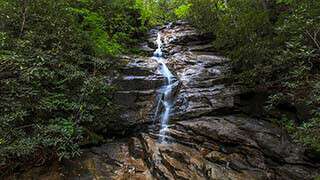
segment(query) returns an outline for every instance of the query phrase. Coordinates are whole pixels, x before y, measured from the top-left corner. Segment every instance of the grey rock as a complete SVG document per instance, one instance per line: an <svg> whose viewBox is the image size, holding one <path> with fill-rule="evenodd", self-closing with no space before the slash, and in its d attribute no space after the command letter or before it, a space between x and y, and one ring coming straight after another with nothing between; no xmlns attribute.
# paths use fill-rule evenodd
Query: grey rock
<svg viewBox="0 0 320 180"><path fill-rule="evenodd" d="M81 159L60 163L58 167L52 166L44 171L38 171L42 167L33 169L17 177L24 179L141 179L230 179L234 180L263 179L312 179L320 174L320 164L312 161L305 153L305 148L294 143L288 135L279 127L265 120L252 118L239 114L235 101L235 96L239 94L238 87L229 86L226 82L229 71L228 60L211 52L212 45L208 44L204 34L200 34L185 22L169 24L166 28L158 28L150 32L150 42L155 40L156 34L159 30L163 36L164 45L167 56L168 67L175 73L179 82L174 91L176 95L174 109L171 113L171 122L165 135L166 143L159 143L159 124L149 125L147 132L137 132L126 138L115 140L100 147L86 149L82 155ZM127 65L114 81L120 88L116 95L116 99L119 104L123 105L122 122L128 128L133 125L146 123L154 124L152 115L155 107L156 90L160 88L164 80L157 71L158 64L150 58L140 57L127 57L122 59Z"/></svg>

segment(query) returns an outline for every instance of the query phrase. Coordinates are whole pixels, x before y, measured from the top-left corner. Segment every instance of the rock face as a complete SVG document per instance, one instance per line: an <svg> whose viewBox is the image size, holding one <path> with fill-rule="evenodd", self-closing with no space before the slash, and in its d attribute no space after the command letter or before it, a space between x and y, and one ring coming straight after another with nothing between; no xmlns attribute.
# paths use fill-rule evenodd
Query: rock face
<svg viewBox="0 0 320 180"><path fill-rule="evenodd" d="M164 79L157 70L158 65L156 61L149 57L124 57L120 60L127 64L126 66L120 70L120 75L113 82L113 84L117 85L119 89L115 96L116 101L115 103L121 107L121 118L119 122L119 129L125 130L129 127L151 122L153 120L153 116L152 112L154 111L156 104L156 92L163 84L165 80Z"/></svg>
<svg viewBox="0 0 320 180"><path fill-rule="evenodd" d="M312 179L320 174L320 164L307 157L304 148L295 144L280 128L265 120L251 118L242 114L235 105L235 95L238 94L237 88L227 85L225 76L229 71L228 60L215 54L204 35L198 33L187 24L183 23L169 26L160 30L163 38L168 66L180 81L176 95L174 108L171 114L171 121L166 134L166 143L159 143L159 124L152 119L155 106L156 91L163 83L163 79L157 71L158 64L150 58L126 58L128 66L122 70L123 75L115 81L122 89L117 93L119 103L124 105L123 122L129 125L146 124L148 131L134 133L130 137L119 140L115 140L100 147L86 149L80 160L59 163L58 168L50 168L40 172L38 167L18 177L25 179L147 179L232 179L236 180L267 179ZM149 44L153 43L157 32L153 31ZM143 47L149 51L148 47Z"/></svg>

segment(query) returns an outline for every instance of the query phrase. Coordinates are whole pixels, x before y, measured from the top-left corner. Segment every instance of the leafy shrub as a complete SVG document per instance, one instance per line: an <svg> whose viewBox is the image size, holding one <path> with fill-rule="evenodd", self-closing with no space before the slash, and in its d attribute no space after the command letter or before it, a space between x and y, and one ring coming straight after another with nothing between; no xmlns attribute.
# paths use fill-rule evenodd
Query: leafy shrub
<svg viewBox="0 0 320 180"><path fill-rule="evenodd" d="M216 38L213 43L217 50L221 51L232 60L232 68L235 82L249 88L264 90L271 94L268 103L268 109L277 108L278 105L284 102L293 106L302 106L309 110L310 118L308 116L300 117L299 122L289 119L287 124L291 124L289 129L294 129L293 133L296 138L306 145L319 150L320 141L318 137L319 128L318 123L319 102L318 85L319 80L320 34L320 20L319 16L320 12L320 1L294 0L260 1L242 0L230 0L226 1L218 0L188 0L191 4L189 13L187 17L199 30L206 32L211 32Z"/></svg>
<svg viewBox="0 0 320 180"><path fill-rule="evenodd" d="M135 4L136 8L140 10L141 14L141 16L142 24L147 26L148 27L152 27L156 25L160 25L171 21L174 21L180 18L184 18L187 14L186 14L191 4L186 0L169 0L171 1L165 0L135 0Z"/></svg>
<svg viewBox="0 0 320 180"><path fill-rule="evenodd" d="M51 159L71 158L80 154L80 145L92 136L96 139L110 131L116 125L117 109L112 99L115 88L108 83L112 73L117 70L118 65L115 56L136 44L137 40L137 34L144 31L139 20L140 12L134 7L134 3L126 1L81 0L77 1L61 0L32 0L28 1L12 0L1 0L0 7L0 119L0 170L2 175L13 169L27 166L40 165Z"/></svg>
<svg viewBox="0 0 320 180"><path fill-rule="evenodd" d="M189 11L192 4L188 3L190 4L184 4L180 6L176 9L175 10L175 14L177 17L177 18L181 19L185 19L190 12Z"/></svg>
<svg viewBox="0 0 320 180"><path fill-rule="evenodd" d="M217 0L190 0L189 3L191 4L189 8L190 8L187 18L191 23L201 31L204 32L213 32L218 22L218 17L220 13L221 8L220 10L219 1Z"/></svg>

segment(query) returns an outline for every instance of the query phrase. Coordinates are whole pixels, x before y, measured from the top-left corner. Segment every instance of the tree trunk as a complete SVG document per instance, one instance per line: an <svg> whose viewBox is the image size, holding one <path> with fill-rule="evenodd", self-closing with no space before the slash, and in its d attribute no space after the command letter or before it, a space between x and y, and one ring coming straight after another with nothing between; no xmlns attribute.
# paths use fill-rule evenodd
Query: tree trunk
<svg viewBox="0 0 320 180"><path fill-rule="evenodd" d="M21 0L22 12L21 17L22 15L22 20L20 28L20 36L22 36L24 31L26 20L27 12L28 0Z"/></svg>
<svg viewBox="0 0 320 180"><path fill-rule="evenodd" d="M268 0L261 0L262 5L264 10L266 10L267 12L268 8Z"/></svg>

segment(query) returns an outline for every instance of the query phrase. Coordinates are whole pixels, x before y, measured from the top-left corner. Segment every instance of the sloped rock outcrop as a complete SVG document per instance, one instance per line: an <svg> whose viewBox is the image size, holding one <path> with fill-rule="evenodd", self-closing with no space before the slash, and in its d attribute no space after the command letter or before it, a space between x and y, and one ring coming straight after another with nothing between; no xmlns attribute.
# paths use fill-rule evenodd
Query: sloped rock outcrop
<svg viewBox="0 0 320 180"><path fill-rule="evenodd" d="M121 88L117 95L118 102L123 105L123 122L128 125L145 124L147 131L135 132L126 138L113 140L103 146L86 149L79 160L63 162L56 168L51 168L46 171L41 171L37 168L31 170L25 174L18 176L24 179L38 178L43 179L161 179L241 179L245 180L254 179L312 179L320 174L320 163L311 159L305 155L305 148L294 143L283 130L267 120L252 118L242 114L240 110L235 106L235 96L239 93L236 87L227 84L226 75L229 71L228 60L216 54L206 39L205 35L197 32L186 23L177 23L160 30L162 35L166 53L167 64L180 82L177 91L173 110L171 114L171 122L165 135L166 143L159 143L159 127L157 119L153 119L155 104L155 92L163 83L163 79L157 72L157 63L150 58L127 58L127 66L123 69L122 74L114 83L118 84ZM155 40L155 29L151 35L149 45Z"/></svg>

